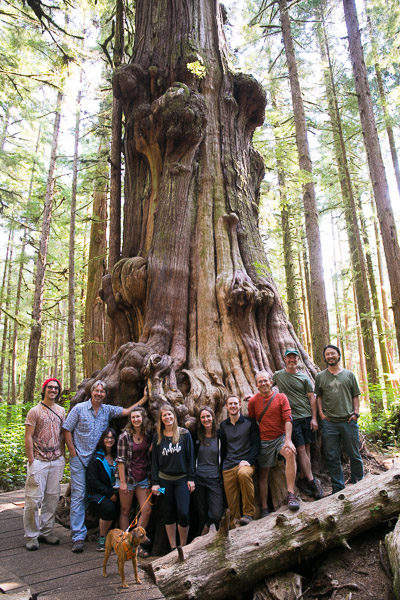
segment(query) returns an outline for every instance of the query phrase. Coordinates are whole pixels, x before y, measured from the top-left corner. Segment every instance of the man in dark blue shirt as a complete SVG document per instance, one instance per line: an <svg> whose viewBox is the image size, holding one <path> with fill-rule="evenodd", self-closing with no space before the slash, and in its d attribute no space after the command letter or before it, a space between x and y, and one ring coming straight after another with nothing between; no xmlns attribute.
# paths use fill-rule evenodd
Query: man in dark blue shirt
<svg viewBox="0 0 400 600"><path fill-rule="evenodd" d="M253 520L255 511L254 486L253 476L254 476L256 460L260 450L260 440L258 428L256 421L249 417L244 417L241 413L241 400L235 396L229 396L226 400L228 418L221 422L219 433L221 440L221 453L224 487L227 503L230 510L230 524L231 528L235 527L238 520L241 525L246 525ZM241 510L240 498L242 498L243 513Z"/></svg>

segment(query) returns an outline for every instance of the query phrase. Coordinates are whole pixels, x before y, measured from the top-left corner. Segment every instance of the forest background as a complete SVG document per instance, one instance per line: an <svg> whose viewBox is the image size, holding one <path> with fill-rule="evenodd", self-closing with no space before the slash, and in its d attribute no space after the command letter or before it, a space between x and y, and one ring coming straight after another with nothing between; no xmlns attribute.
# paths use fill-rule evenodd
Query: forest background
<svg viewBox="0 0 400 600"><path fill-rule="evenodd" d="M115 172L115 112L111 83L114 67L129 62L134 38L135 3L97 1L76 3L58 1L51 4L0 0L0 83L0 224L1 230L0 311L0 456L1 486L6 488L23 482L23 413L39 394L41 382L51 375L62 380L66 404L81 381L106 364L112 353L112 328L99 293L102 277L111 271L113 234L109 224L115 217L113 200L122 180L121 201L123 206L124 156L121 178ZM312 328L321 327L312 317L313 298L326 298L330 341L341 348L343 365L357 373L363 389L361 429L385 445L394 444L398 409L399 351L390 270L399 266L386 261L377 212L376 186L372 182L369 149L359 111L360 90L356 90L343 8L350 3L304 0L290 3L256 0L226 2L225 34L228 40L230 69L252 74L261 84L268 99L264 122L254 133L253 144L262 155L266 172L261 184L259 224L269 263L257 265L272 274L296 334L307 353L323 368ZM400 175L397 156L400 100L399 73L400 7L395 0L356 2L370 94L390 196L385 210L392 210L397 229L400 217ZM309 166L299 161L299 124L293 99L293 65L284 17L288 15L310 154ZM304 195L311 182L314 186L321 249L313 247L308 236L310 211L304 208ZM312 273L317 253L323 267L323 290ZM191 62L194 75L202 80L202 60ZM124 31L123 48L120 43L121 23Z"/></svg>

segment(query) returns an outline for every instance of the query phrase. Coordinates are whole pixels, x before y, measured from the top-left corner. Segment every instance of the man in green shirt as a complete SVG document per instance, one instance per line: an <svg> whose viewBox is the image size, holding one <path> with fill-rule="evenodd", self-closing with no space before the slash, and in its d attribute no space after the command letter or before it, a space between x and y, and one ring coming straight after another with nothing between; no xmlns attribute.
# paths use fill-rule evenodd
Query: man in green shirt
<svg viewBox="0 0 400 600"><path fill-rule="evenodd" d="M359 437L357 420L359 416L359 400L360 390L355 375L350 371L340 366L341 352L336 346L329 344L324 348L323 355L328 368L317 374L315 382L315 391L319 415L322 423L322 437L324 445L324 452L328 470L331 478L333 493L337 492L345 487L344 478L341 462L341 449L342 445L350 460L351 474L351 483L355 483L363 478L363 464L359 449Z"/></svg>
<svg viewBox="0 0 400 600"><path fill-rule="evenodd" d="M278 388L280 392L285 394L289 401L293 418L292 441L296 448L300 471L300 476L297 483L298 488L308 495L312 495L316 499L322 498L324 493L319 481L313 477L311 465L310 446L315 440L315 433L318 429L317 414L317 406L312 384L307 375L298 371L299 365L299 351L294 348L287 348L284 355L285 368L273 373L273 382Z"/></svg>

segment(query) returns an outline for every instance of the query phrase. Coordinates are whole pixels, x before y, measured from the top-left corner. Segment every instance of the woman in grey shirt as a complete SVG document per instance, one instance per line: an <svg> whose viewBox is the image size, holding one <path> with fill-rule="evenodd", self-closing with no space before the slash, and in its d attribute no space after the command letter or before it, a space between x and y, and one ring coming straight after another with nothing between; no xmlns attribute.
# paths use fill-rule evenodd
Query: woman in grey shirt
<svg viewBox="0 0 400 600"><path fill-rule="evenodd" d="M215 415L212 409L207 406L203 406L200 410L198 418L197 439L194 445L195 451L196 467L194 501L199 523L199 530L202 536L207 533L213 523L217 529L224 509L223 491L220 470L220 441L217 435L217 431Z"/></svg>

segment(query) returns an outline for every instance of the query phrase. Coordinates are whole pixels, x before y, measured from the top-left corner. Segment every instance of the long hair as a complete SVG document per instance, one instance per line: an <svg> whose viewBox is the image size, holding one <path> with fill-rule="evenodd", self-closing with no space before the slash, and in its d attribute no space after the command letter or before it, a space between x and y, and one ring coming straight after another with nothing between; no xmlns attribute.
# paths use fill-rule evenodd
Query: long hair
<svg viewBox="0 0 400 600"><path fill-rule="evenodd" d="M150 424L145 410L142 406L138 405L139 406L134 407L129 417L128 423L124 429L124 431L128 432L132 437L134 435L135 429L131 421L131 415L136 412L139 412L142 416L142 420L141 433L147 436L150 429Z"/></svg>
<svg viewBox="0 0 400 600"><path fill-rule="evenodd" d="M178 426L176 414L172 406L165 404L160 408L158 416L157 425L157 444L160 444L164 435L164 425L162 421L162 415L163 411L168 411L172 413L174 417L174 421L172 427L173 431L172 440L173 444L177 444L179 440L180 434Z"/></svg>
<svg viewBox="0 0 400 600"><path fill-rule="evenodd" d="M95 453L99 450L103 450L105 454L105 449L104 438L109 434L110 434L114 437L115 441L111 451L113 458L116 458L117 454L117 441L118 437L116 432L113 428L107 427L103 432L96 446Z"/></svg>
<svg viewBox="0 0 400 600"><path fill-rule="evenodd" d="M211 437L215 437L217 435L217 431L215 414L211 407L207 406L202 406L199 411L197 421L197 436L200 442L204 443L205 433L205 429L202 423L201 424L200 416L203 411L207 412L212 416L212 420Z"/></svg>

